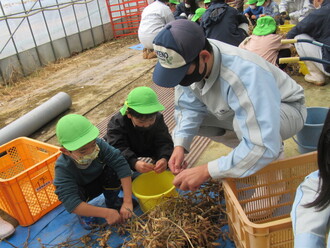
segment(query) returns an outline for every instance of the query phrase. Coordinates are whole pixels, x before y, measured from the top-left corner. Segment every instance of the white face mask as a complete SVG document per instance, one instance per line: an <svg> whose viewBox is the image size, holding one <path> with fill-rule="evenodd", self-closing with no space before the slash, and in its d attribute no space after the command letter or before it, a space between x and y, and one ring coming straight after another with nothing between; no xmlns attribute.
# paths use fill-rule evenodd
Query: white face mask
<svg viewBox="0 0 330 248"><path fill-rule="evenodd" d="M188 8L192 7L191 6L190 4L185 3L185 7Z"/></svg>
<svg viewBox="0 0 330 248"><path fill-rule="evenodd" d="M93 161L94 160L97 158L100 150L98 145L96 144L94 151L92 153L82 156L78 158L73 158L76 163L77 167L81 169L87 169Z"/></svg>
<svg viewBox="0 0 330 248"><path fill-rule="evenodd" d="M251 10L252 9L256 9L256 5L250 5Z"/></svg>

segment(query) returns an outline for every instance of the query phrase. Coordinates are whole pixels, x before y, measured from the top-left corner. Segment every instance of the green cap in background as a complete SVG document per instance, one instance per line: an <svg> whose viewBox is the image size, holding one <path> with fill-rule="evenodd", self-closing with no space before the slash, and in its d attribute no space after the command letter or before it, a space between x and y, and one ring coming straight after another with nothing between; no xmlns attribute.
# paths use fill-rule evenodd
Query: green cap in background
<svg viewBox="0 0 330 248"><path fill-rule="evenodd" d="M178 5L180 3L174 0L169 0L169 3Z"/></svg>
<svg viewBox="0 0 330 248"><path fill-rule="evenodd" d="M61 118L58 122L56 126L56 132L57 138L60 144L65 148L70 151L74 151L82 147L97 138L99 134L99 129L95 126L85 117L81 115L74 114L70 114Z"/></svg>
<svg viewBox="0 0 330 248"><path fill-rule="evenodd" d="M157 95L152 89L148 87L142 86L143 87L138 87L132 90L128 95L123 107L119 110L122 115L125 115L128 107L132 109L141 114L149 114L158 112L163 110L166 108L160 103L159 103Z"/></svg>
<svg viewBox="0 0 330 248"><path fill-rule="evenodd" d="M211 0L204 0L204 4L212 3L211 2Z"/></svg>
<svg viewBox="0 0 330 248"><path fill-rule="evenodd" d="M258 0L256 5L258 6L262 6L266 0Z"/></svg>
<svg viewBox="0 0 330 248"><path fill-rule="evenodd" d="M274 33L277 27L275 19L270 16L266 16L258 18L256 27L253 30L252 34L259 36L267 35L270 34Z"/></svg>
<svg viewBox="0 0 330 248"><path fill-rule="evenodd" d="M258 2L258 0L248 0L248 1L249 2L245 3L249 5L254 4Z"/></svg>
<svg viewBox="0 0 330 248"><path fill-rule="evenodd" d="M206 9L204 8L199 8L197 9L196 9L195 13L191 20L191 21L195 22L205 13Z"/></svg>

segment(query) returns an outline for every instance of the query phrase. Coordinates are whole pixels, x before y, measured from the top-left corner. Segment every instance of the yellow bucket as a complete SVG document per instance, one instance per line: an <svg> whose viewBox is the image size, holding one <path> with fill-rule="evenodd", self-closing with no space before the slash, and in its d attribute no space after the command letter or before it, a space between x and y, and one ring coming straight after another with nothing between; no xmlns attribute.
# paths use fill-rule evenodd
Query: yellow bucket
<svg viewBox="0 0 330 248"><path fill-rule="evenodd" d="M157 205L165 200L166 197L177 196L178 192L176 191L175 187L172 183L174 179L174 175L169 171L165 171L159 174L152 172L145 173L140 175L133 181L132 185L132 189L133 193L138 200L142 211L146 212L153 209Z"/></svg>
<svg viewBox="0 0 330 248"><path fill-rule="evenodd" d="M299 73L303 74L304 75L308 74L309 73L308 69L306 65L303 61L299 61L298 64L299 62Z"/></svg>
<svg viewBox="0 0 330 248"><path fill-rule="evenodd" d="M278 27L280 31L280 33L287 33L296 25L292 24L286 24L282 25L279 25Z"/></svg>

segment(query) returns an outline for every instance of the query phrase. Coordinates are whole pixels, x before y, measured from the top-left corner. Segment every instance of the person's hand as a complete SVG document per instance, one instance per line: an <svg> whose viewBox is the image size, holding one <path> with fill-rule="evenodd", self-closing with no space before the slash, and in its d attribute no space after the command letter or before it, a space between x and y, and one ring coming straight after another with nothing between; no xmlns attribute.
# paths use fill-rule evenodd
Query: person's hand
<svg viewBox="0 0 330 248"><path fill-rule="evenodd" d="M168 163L168 165L173 174L175 175L179 173L184 169L187 167L187 163L184 160L184 148L180 146L176 146L174 149L170 159Z"/></svg>
<svg viewBox="0 0 330 248"><path fill-rule="evenodd" d="M165 158L161 158L163 159L158 160L155 165L154 170L156 173L160 173L166 170L167 166L167 160Z"/></svg>
<svg viewBox="0 0 330 248"><path fill-rule="evenodd" d="M267 15L264 14L260 14L259 17L263 17Z"/></svg>
<svg viewBox="0 0 330 248"><path fill-rule="evenodd" d="M256 15L252 15L251 18L252 19L256 20L254 19L256 19Z"/></svg>
<svg viewBox="0 0 330 248"><path fill-rule="evenodd" d="M121 216L117 210L108 208L105 210L107 210L105 218L108 224L111 225L121 222L122 220Z"/></svg>
<svg viewBox="0 0 330 248"><path fill-rule="evenodd" d="M206 164L192 168L186 169L180 172L175 178L173 182L174 186L178 188L185 191L189 190L192 191L196 191L201 185L203 183L210 178L210 173L209 175L207 164Z"/></svg>
<svg viewBox="0 0 330 248"><path fill-rule="evenodd" d="M150 163L147 163L143 161L137 161L135 165L136 172L137 171L141 173L144 173L149 172L153 170L154 170L154 165Z"/></svg>
<svg viewBox="0 0 330 248"><path fill-rule="evenodd" d="M245 16L249 18L249 14L247 13L245 13Z"/></svg>
<svg viewBox="0 0 330 248"><path fill-rule="evenodd" d="M122 219L122 221L124 221L128 219L132 216L133 210L133 206L132 202L126 202L124 201L121 207L120 211L120 215Z"/></svg>
<svg viewBox="0 0 330 248"><path fill-rule="evenodd" d="M285 11L284 11L280 13L283 17L287 16L288 13Z"/></svg>

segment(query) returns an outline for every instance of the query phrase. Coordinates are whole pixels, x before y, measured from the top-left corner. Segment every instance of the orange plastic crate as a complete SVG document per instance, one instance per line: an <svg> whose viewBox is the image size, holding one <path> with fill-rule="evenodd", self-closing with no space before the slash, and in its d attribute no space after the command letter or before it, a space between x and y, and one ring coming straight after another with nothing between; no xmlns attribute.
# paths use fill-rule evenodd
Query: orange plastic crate
<svg viewBox="0 0 330 248"><path fill-rule="evenodd" d="M270 164L255 174L245 178L233 179L227 179L223 182L230 233L235 243L237 248L286 248L293 247L293 239L292 224L290 214L295 195L296 190L299 185L309 173L317 170L317 152L313 152L302 155L274 162Z"/></svg>
<svg viewBox="0 0 330 248"><path fill-rule="evenodd" d="M20 137L0 146L0 208L17 219L20 225L25 226L31 225L61 203L54 192L55 188L53 184L54 174L54 168L55 162L61 153L58 147L24 137Z"/></svg>

